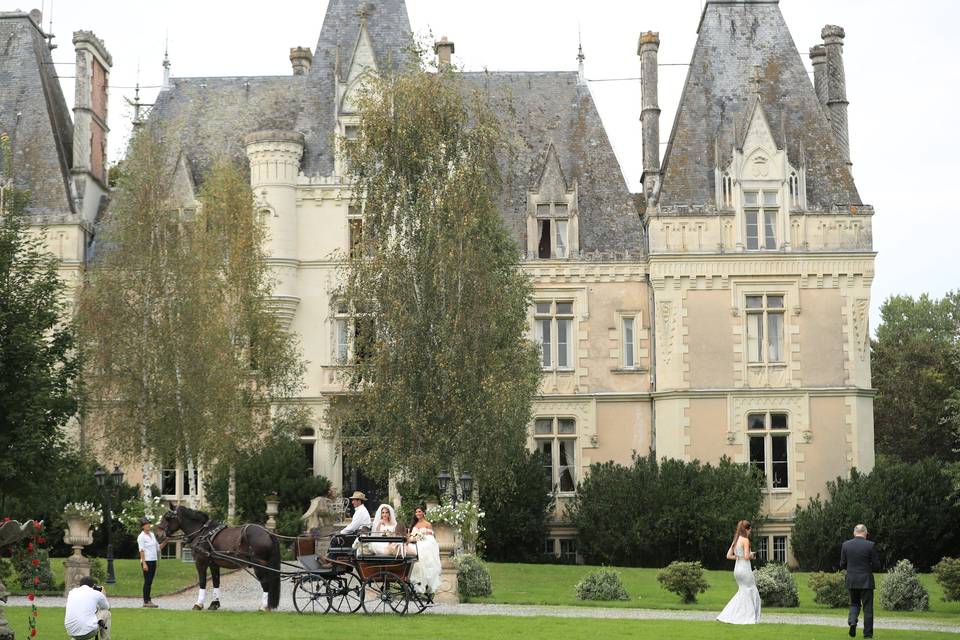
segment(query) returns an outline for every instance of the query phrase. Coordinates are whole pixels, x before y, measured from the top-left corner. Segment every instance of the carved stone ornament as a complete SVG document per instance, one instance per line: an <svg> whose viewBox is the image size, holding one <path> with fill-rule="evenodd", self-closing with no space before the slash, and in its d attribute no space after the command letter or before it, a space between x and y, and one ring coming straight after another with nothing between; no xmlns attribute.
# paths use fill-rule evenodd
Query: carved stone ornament
<svg viewBox="0 0 960 640"><path fill-rule="evenodd" d="M673 352L674 338L676 331L676 318L673 309L673 301L669 300L660 300L657 305L657 315L661 330L661 335L663 338L663 344L665 348L663 352L665 364L670 364Z"/></svg>

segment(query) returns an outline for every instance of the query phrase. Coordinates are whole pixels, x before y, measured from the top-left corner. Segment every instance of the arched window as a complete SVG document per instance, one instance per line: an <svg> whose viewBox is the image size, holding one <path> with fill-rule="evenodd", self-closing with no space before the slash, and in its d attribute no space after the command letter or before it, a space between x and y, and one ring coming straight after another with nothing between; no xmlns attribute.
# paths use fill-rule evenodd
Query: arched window
<svg viewBox="0 0 960 640"><path fill-rule="evenodd" d="M732 179L728 172L725 171L722 175L721 180L721 189L722 203L721 201L722 208L728 209L733 207L732 183Z"/></svg>
<svg viewBox="0 0 960 640"><path fill-rule="evenodd" d="M800 199L799 177L795 171L790 173L788 180L788 184L790 199L790 205L793 210L801 206Z"/></svg>

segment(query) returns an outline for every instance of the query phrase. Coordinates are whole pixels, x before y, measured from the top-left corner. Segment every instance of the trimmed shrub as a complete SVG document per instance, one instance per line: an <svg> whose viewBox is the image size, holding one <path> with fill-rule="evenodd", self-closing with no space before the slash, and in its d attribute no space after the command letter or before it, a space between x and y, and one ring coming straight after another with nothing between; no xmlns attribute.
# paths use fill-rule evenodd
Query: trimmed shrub
<svg viewBox="0 0 960 640"><path fill-rule="evenodd" d="M90 576L97 584L102 585L106 583L107 575L107 569L106 562L104 559L96 557L90 557Z"/></svg>
<svg viewBox="0 0 960 640"><path fill-rule="evenodd" d="M796 581L786 565L781 563L768 563L763 567L754 571L755 580L763 605L774 607L798 607L799 599Z"/></svg>
<svg viewBox="0 0 960 640"><path fill-rule="evenodd" d="M960 600L960 558L956 558L944 557L933 569L938 583L940 584L944 591L943 601L955 601Z"/></svg>
<svg viewBox="0 0 960 640"><path fill-rule="evenodd" d="M926 589L921 583L914 565L908 560L904 559L899 561L894 568L890 570L882 580L879 590L879 600L882 607L890 611L921 611L929 609L929 595Z"/></svg>
<svg viewBox="0 0 960 640"><path fill-rule="evenodd" d="M485 563L474 555L466 554L455 557L454 562L459 572L458 579L458 589L461 600L466 602L473 597L488 596L492 594L492 585L489 571Z"/></svg>
<svg viewBox="0 0 960 640"><path fill-rule="evenodd" d="M501 482L480 485L480 504L485 514L481 539L485 559L490 561L505 562L541 562L542 542L547 536L549 515L554 501L549 484L544 477L544 461L540 452L523 451L520 458L508 469L512 482Z"/></svg>
<svg viewBox="0 0 960 640"><path fill-rule="evenodd" d="M704 572L700 562L684 562L676 561L657 572L657 579L663 588L680 596L683 602L688 604L695 603L697 595L706 591L710 586L704 576Z"/></svg>
<svg viewBox="0 0 960 640"><path fill-rule="evenodd" d="M19 583L19 578L17 574L13 563L10 558L2 557L4 558L0 558L0 583L6 585L8 589L15 588Z"/></svg>
<svg viewBox="0 0 960 640"><path fill-rule="evenodd" d="M623 600L629 600L629 596L624 587L619 572L604 568L588 574L575 585L576 597L580 600L596 600L600 601Z"/></svg>
<svg viewBox="0 0 960 640"><path fill-rule="evenodd" d="M825 605L835 608L843 608L849 606L849 594L845 585L845 572L835 573L820 572L809 574L808 585L815 594L814 599L816 603Z"/></svg>

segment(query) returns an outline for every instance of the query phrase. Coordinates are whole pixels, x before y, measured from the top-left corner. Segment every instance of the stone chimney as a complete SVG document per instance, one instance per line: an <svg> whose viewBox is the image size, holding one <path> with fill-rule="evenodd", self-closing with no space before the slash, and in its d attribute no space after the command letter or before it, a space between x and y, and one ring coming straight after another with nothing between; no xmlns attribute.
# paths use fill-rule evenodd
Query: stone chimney
<svg viewBox="0 0 960 640"><path fill-rule="evenodd" d="M440 40L435 43L434 50L438 57L438 69L449 69L451 65L451 57L455 50L454 42L448 40L447 36L443 36Z"/></svg>
<svg viewBox="0 0 960 640"><path fill-rule="evenodd" d="M836 142L841 151L845 162L850 165L849 141L846 91L843 58L843 41L846 33L843 28L835 25L826 25L821 32L826 56L827 109L830 114L831 124Z"/></svg>
<svg viewBox="0 0 960 640"><path fill-rule="evenodd" d="M112 57L107 51L103 42L90 31L75 31L73 37L76 55L74 123L72 170L76 177L86 174L104 186L107 182L106 175L108 98L109 75L112 65Z"/></svg>
<svg viewBox="0 0 960 640"><path fill-rule="evenodd" d="M290 49L290 59L293 70L293 75L307 75L311 69L313 55L311 49L304 47L295 47Z"/></svg>
<svg viewBox="0 0 960 640"><path fill-rule="evenodd" d="M810 48L809 55L813 67L814 75L814 85L816 94L825 114L829 119L830 113L827 107L827 81L826 77L827 69L827 63L826 50L822 44Z"/></svg>
<svg viewBox="0 0 960 640"><path fill-rule="evenodd" d="M653 193L658 190L660 170L659 145L659 123L660 109L658 105L658 67L657 58L660 41L658 32L647 31L639 36L638 53L640 57L642 82L642 108L641 113L643 164L643 174L641 179L649 202Z"/></svg>

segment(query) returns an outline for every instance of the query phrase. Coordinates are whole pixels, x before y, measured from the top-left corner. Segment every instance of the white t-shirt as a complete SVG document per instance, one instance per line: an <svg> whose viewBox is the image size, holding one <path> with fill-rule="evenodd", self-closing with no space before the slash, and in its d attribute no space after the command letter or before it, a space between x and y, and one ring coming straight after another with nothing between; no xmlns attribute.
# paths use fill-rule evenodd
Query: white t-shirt
<svg viewBox="0 0 960 640"><path fill-rule="evenodd" d="M64 626L69 636L73 637L82 636L90 633L98 628L97 611L101 609L109 609L109 605L103 593L83 584L71 590L67 597Z"/></svg>
<svg viewBox="0 0 960 640"><path fill-rule="evenodd" d="M152 532L148 534L142 531L137 537L138 549L143 552L143 559L146 561L157 561L159 553L159 544L155 536Z"/></svg>
<svg viewBox="0 0 960 640"><path fill-rule="evenodd" d="M340 534L349 534L359 532L360 528L371 525L371 519L368 511L365 505L360 504L355 510L351 521L348 526L341 530Z"/></svg>

